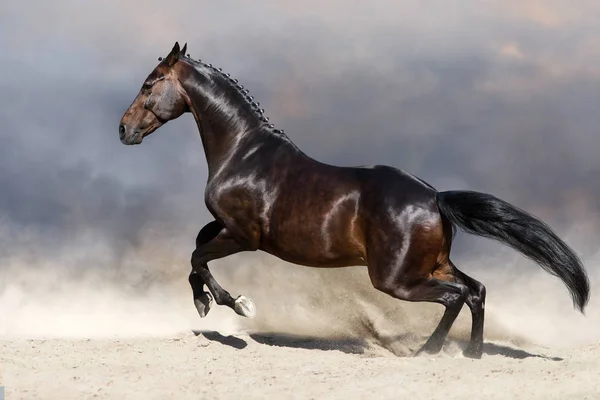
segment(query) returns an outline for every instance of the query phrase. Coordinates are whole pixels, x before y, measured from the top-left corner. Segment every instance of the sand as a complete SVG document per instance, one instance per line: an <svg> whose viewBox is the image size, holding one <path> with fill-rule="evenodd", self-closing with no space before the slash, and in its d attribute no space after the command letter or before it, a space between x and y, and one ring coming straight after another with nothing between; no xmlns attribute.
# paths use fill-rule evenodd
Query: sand
<svg viewBox="0 0 600 400"><path fill-rule="evenodd" d="M105 277L89 275L75 277L43 267L47 279L30 279L41 270L21 270L0 276L0 315L10 317L0 325L0 382L4 382L7 399L373 399L600 399L600 313L594 296L584 317L573 309L567 292L560 282L515 258L521 279L514 283L514 269L468 271L488 285L485 355L481 360L466 359L461 354L469 336L470 316L465 307L440 355L412 357L439 320L443 309L435 305L400 302L372 289L363 268L321 271L289 265L264 256L245 255L220 263L213 271L220 283L234 294L250 295L257 304L257 318L248 321L224 307L214 307L205 320L198 317L192 303L185 272L146 277L148 285L131 284L119 285ZM599 281L592 275L594 288Z"/></svg>
<svg viewBox="0 0 600 400"><path fill-rule="evenodd" d="M350 341L324 341L240 334L229 336L211 332L198 336L191 333L165 338L94 340L21 340L3 341L0 346L6 370L7 399L203 399L256 399L273 398L317 399L321 398L342 399L400 398L423 399L441 398L452 399L484 398L489 399L594 399L600 396L598 357L600 353L600 346L558 351L537 349L517 350L507 347L487 345L488 354L479 362L450 354L429 358L396 357L383 349Z"/></svg>

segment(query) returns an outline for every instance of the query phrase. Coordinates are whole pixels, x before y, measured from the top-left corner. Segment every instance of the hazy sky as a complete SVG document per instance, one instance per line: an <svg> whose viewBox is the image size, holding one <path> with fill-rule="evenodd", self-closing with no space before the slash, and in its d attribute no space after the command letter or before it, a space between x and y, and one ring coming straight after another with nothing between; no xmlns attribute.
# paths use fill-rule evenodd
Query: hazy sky
<svg viewBox="0 0 600 400"><path fill-rule="evenodd" d="M203 201L206 166L200 139L190 114L168 124L136 147L123 146L118 139L117 124L159 56L166 56L175 41L187 42L189 54L231 72L261 103L270 119L305 152L321 161L343 165L388 164L416 174L441 190L468 189L489 192L540 215L562 234L575 224L583 224L586 242L578 244L578 251L597 251L600 203L600 134L600 3L596 0L567 1L517 0L467 2L455 0L342 2L220 1L27 1L4 0L0 4L0 216L4 232L3 256L17 251L22 232L34 232L41 248L64 249L71 239L86 233L108 242L117 253L137 244L146 228L160 228L164 234L189 250L199 228L210 220Z"/></svg>

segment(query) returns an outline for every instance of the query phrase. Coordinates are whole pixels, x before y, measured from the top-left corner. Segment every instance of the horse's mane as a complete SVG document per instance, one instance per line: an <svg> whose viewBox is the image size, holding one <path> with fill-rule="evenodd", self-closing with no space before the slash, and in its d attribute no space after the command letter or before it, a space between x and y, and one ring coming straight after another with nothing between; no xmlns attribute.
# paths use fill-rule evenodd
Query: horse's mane
<svg viewBox="0 0 600 400"><path fill-rule="evenodd" d="M180 60L184 60L199 72L204 74L208 74L212 79L216 77L226 82L240 95L242 100L252 109L261 122L267 124L270 118L264 115L265 110L260 108L260 103L255 100L254 96L249 94L249 90L244 88L239 82L238 79L232 78L229 73L224 73L222 69L215 67L211 64L207 64L198 59L198 60L191 58L189 54L181 56ZM283 135L284 133L283 129L276 129L272 123L267 125L267 126L272 132Z"/></svg>

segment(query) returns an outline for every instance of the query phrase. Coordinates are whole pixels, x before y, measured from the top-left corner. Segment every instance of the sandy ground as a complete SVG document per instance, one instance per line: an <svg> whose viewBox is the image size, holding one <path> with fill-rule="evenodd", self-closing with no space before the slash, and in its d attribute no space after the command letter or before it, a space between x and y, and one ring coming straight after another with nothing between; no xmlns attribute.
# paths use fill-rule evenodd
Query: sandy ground
<svg viewBox="0 0 600 400"><path fill-rule="evenodd" d="M256 302L258 314L254 320L243 319L224 307L214 307L206 319L199 319L192 304L185 274L143 278L157 284L116 284L96 276L68 277L62 272L40 278L40 269L0 275L0 315L9 317L0 321L0 371L6 390L6 399L325 399L600 399L600 302L593 296L585 316L574 311L562 283L532 267L525 268L520 260L515 264L521 279L514 281L515 270L479 270L473 274L488 285L485 356L479 361L462 357L461 352L469 336L470 316L466 307L455 324L442 354L434 357L412 357L438 322L443 309L435 305L400 302L372 289L364 269L319 271L287 265L271 258L245 256L220 264L214 275L231 293L249 295ZM598 279L593 275L593 288L598 287Z"/></svg>
<svg viewBox="0 0 600 400"><path fill-rule="evenodd" d="M172 337L122 340L21 340L1 341L0 348L6 371L7 399L197 399L201 398L236 399L292 398L303 399L354 399L393 398L430 399L436 398L455 399L483 398L491 399L600 399L600 345L560 351L536 349L517 349L499 345L487 344L487 353L482 360L476 361L456 356L457 346L452 346L440 356L425 358L398 357L375 345L356 340L334 341L268 335L242 334L225 336L213 331L198 335L191 333Z"/></svg>

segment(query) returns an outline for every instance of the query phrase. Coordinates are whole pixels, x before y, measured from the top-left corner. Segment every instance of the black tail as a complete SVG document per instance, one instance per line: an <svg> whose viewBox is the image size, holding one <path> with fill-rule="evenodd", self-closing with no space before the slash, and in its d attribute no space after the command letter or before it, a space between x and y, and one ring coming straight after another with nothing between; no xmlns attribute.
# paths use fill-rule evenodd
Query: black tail
<svg viewBox="0 0 600 400"><path fill-rule="evenodd" d="M579 258L546 224L528 213L506 202L488 194L470 191L447 191L437 193L437 202L440 213L452 223L469 233L494 239L510 246L524 255L540 264L543 269L549 273L560 278L569 289L575 306L582 312L589 299L589 281L585 270Z"/></svg>

